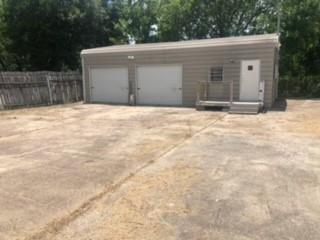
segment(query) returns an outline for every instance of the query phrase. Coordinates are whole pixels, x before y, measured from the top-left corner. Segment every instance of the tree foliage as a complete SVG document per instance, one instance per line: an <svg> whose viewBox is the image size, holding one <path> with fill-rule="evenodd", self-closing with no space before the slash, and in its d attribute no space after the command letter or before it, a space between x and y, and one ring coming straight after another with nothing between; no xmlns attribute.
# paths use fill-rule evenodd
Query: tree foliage
<svg viewBox="0 0 320 240"><path fill-rule="evenodd" d="M128 0L118 0L115 5L119 12L121 17L119 21L116 25L116 28L126 36L128 41L133 41L137 43L141 43L154 42L158 40L156 33L157 31L156 27L158 24L158 12L160 7L161 1L157 0L142 0L138 1Z"/></svg>
<svg viewBox="0 0 320 240"><path fill-rule="evenodd" d="M281 53L282 60L281 63L281 73L295 76L309 74L320 74L320 19L320 1L314 0L307 0L303 1L295 0L288 0L283 2L282 10L283 16L281 42L282 42Z"/></svg>
<svg viewBox="0 0 320 240"><path fill-rule="evenodd" d="M114 22L117 21L117 15L113 14L109 7L108 3L97 0L3 0L3 12L2 17L4 24L3 34L10 40L6 45L7 50L11 55L14 60L13 64L17 66L20 70L31 70L46 69L50 70L71 69L75 69L79 67L79 53L81 49L111 44L111 34L115 35L119 34L114 28Z"/></svg>
<svg viewBox="0 0 320 240"><path fill-rule="evenodd" d="M274 2L270 0L260 0L258 1L246 0L173 0L163 6L162 11L159 30L161 40L168 40L195 39L221 37L263 33L267 30L272 21L266 18L267 15L274 17L275 13Z"/></svg>

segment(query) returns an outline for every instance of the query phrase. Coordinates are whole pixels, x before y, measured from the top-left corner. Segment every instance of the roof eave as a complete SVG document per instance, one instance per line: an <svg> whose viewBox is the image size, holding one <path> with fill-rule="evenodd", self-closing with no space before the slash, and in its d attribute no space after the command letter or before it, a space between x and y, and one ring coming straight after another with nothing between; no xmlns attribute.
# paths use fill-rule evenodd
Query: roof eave
<svg viewBox="0 0 320 240"><path fill-rule="evenodd" d="M236 45L260 44L263 43L273 43L279 46L279 36L275 34L269 34L268 38L254 39L249 39L240 41L212 42L213 43L207 42L200 42L201 40L199 40L199 44L195 42L191 44L188 42L185 43L185 47L183 44L185 42L163 43L157 43L160 45L144 44L133 45L129 45L117 46L120 48L115 49L116 46L83 50L81 52L81 56L85 55L100 54L124 53L138 52L145 51L145 52L152 51L174 50L185 49L199 48L212 47L216 47Z"/></svg>

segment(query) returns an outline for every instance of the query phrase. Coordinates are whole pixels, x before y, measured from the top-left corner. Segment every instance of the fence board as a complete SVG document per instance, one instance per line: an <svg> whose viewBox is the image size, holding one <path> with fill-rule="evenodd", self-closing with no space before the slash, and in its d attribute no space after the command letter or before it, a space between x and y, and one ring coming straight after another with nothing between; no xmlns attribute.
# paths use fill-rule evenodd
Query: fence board
<svg viewBox="0 0 320 240"><path fill-rule="evenodd" d="M82 79L80 72L0 72L0 109L5 109L24 106L33 106L42 105L61 104L75 102L83 100Z"/></svg>

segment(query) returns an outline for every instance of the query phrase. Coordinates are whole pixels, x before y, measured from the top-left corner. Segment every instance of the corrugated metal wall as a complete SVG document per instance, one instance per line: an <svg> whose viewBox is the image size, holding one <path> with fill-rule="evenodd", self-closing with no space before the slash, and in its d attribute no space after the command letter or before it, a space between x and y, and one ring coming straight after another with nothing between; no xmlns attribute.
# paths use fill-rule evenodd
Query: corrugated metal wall
<svg viewBox="0 0 320 240"><path fill-rule="evenodd" d="M224 81L234 81L234 100L239 100L240 66L242 60L261 59L261 80L265 81L265 103L267 107L271 107L274 101L274 78L273 74L274 66L274 54L276 43L257 43L255 44L246 44L227 46L217 46L196 48L169 50L160 50L112 53L102 53L83 56L84 62L84 72L86 91L86 101L90 102L89 72L90 67L101 66L109 67L118 66L129 67L129 80L133 88L133 94L135 89L135 70L138 65L183 64L183 106L194 106L196 101L196 95L197 81L207 81L209 72L211 67L223 66L224 70ZM214 97L216 95L220 97L227 94L224 88L217 87L209 92ZM128 56L134 56L134 60L128 59Z"/></svg>

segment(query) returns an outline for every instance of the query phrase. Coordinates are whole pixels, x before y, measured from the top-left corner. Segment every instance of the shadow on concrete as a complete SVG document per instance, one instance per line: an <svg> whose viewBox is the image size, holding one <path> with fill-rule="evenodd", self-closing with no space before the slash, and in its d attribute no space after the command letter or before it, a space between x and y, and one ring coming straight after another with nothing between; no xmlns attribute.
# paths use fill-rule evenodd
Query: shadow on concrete
<svg viewBox="0 0 320 240"><path fill-rule="evenodd" d="M268 111L274 111L285 112L287 108L287 99L277 99L274 104L272 108L268 109Z"/></svg>

